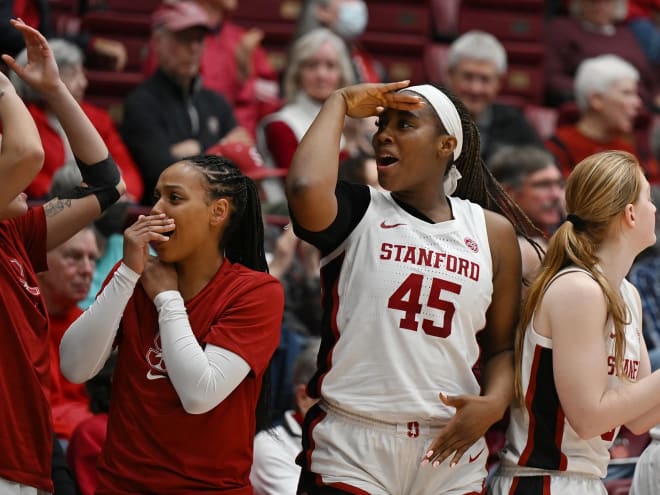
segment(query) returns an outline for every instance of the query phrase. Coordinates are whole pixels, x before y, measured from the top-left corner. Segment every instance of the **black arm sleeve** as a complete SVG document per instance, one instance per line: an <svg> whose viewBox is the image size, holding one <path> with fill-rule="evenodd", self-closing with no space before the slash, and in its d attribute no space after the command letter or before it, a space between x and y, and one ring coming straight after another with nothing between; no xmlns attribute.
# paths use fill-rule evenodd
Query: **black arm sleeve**
<svg viewBox="0 0 660 495"><path fill-rule="evenodd" d="M299 238L317 247L321 252L321 256L326 256L342 243L360 222L366 212L370 202L370 192L368 186L339 181L336 186L335 193L338 205L337 216L331 225L323 231L313 232L303 229L296 221L292 213L290 211L294 231Z"/></svg>

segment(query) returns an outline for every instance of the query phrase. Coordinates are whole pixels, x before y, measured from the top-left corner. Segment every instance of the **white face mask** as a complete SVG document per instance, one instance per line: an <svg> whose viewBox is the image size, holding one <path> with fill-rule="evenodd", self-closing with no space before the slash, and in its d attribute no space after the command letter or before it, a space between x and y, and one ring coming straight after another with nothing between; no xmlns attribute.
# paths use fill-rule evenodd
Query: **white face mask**
<svg viewBox="0 0 660 495"><path fill-rule="evenodd" d="M365 2L360 0L341 3L339 7L338 17L333 26L335 32L341 37L346 40L351 40L356 38L362 34L367 26L368 18L368 12Z"/></svg>

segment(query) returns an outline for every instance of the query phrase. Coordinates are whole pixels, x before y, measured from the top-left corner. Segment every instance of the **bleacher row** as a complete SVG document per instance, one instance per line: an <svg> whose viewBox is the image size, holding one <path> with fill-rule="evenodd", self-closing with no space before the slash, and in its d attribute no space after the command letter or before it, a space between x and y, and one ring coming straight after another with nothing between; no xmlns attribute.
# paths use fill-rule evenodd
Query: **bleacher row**
<svg viewBox="0 0 660 495"><path fill-rule="evenodd" d="M509 67L500 96L505 101L521 105L543 138L553 130L558 118L557 110L543 108L543 60L544 0L368 0L369 24L360 41L368 51L382 63L390 80L410 79L414 82L443 82L449 43L459 34L471 29L482 29L495 35L505 46L509 59ZM49 0L56 30L69 31L81 28L93 34L121 41L127 47L128 61L124 72L114 72L109 67L109 61L97 58L86 61L89 84L87 95L89 100L106 108L119 107L128 92L142 80L141 67L146 53L150 30L150 15L161 0L93 0L93 7L82 13L78 12L78 0ZM263 43L275 68L282 71L286 62L286 50L292 38L296 22L302 7L302 0L241 0L232 18L237 23L246 27L258 27L265 32Z"/></svg>

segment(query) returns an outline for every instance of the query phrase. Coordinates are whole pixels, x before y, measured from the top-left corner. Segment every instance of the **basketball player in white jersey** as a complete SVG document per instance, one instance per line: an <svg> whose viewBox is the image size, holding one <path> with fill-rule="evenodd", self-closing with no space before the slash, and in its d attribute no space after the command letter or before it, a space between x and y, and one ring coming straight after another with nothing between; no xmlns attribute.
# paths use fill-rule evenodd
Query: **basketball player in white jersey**
<svg viewBox="0 0 660 495"><path fill-rule="evenodd" d="M303 430L302 471L298 494L339 494L404 495L473 494L482 492L488 451L483 435L504 414L513 395L513 333L518 315L522 265L515 231L522 232L524 217L503 192L480 159L478 133L465 108L454 98L432 85L408 87L408 81L388 84L366 84L342 88L329 97L297 149L287 180L288 200L296 234L321 249L324 318L317 373L307 388L320 402L307 413ZM357 118L379 116L373 140L380 184L390 193L337 181L339 146L345 116ZM473 369L479 362L482 366L480 382Z"/></svg>
<svg viewBox="0 0 660 495"><path fill-rule="evenodd" d="M642 336L641 302L636 289L624 279L636 255L655 242L655 207L651 201L649 185L635 156L621 151L607 151L590 156L577 165L569 177L566 189L567 222L561 225L551 239L540 273L531 288L523 309L519 334L516 341L516 395L500 467L489 484L489 493L497 495L603 495L607 493L601 479L606 474L610 447L622 424L638 435L660 421L660 373L651 373L648 355Z"/></svg>

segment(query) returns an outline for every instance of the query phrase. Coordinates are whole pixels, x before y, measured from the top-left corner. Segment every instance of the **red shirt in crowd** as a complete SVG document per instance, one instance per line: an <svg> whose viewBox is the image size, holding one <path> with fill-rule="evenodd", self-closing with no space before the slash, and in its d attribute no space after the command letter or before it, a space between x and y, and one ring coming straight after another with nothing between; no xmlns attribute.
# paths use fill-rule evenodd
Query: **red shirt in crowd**
<svg viewBox="0 0 660 495"><path fill-rule="evenodd" d="M62 337L70 325L83 312L74 304L65 315L57 316L50 316L50 326L51 392L50 401L52 410L54 431L59 438L69 439L77 425L84 420L91 417L92 413L89 408L90 402L84 384L75 384L67 380L61 373L59 363L59 348Z"/></svg>
<svg viewBox="0 0 660 495"><path fill-rule="evenodd" d="M127 187L127 192L134 202L140 202L143 194L143 182L138 168L121 138L110 116L106 111L91 104L83 102L81 107L101 136L121 172ZM27 106L35 122L40 135L45 154L43 167L25 191L32 198L43 198L47 194L51 184L53 175L65 162L66 157L64 143L60 134L49 123L45 110L36 104L30 102Z"/></svg>

